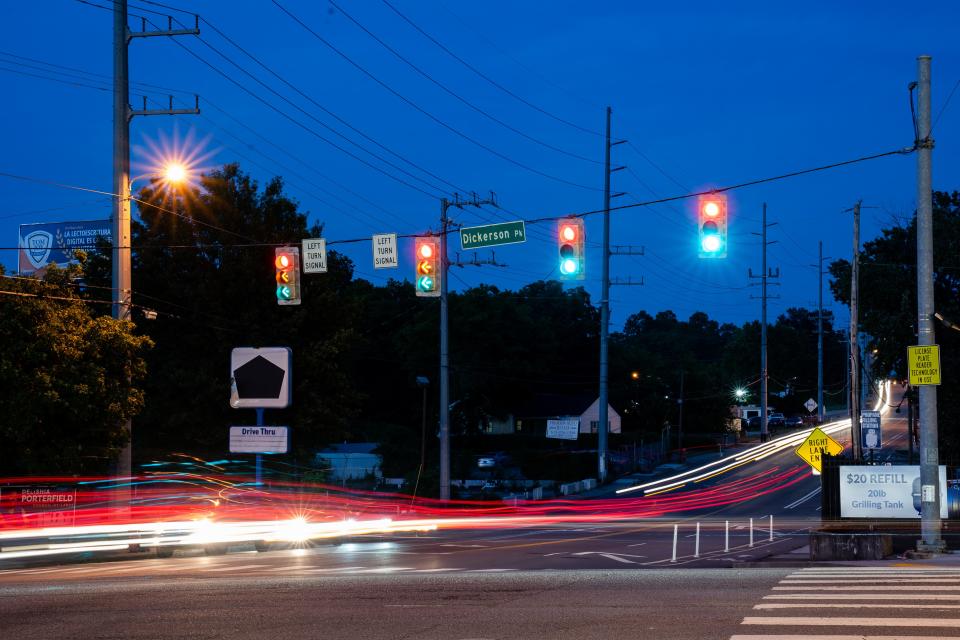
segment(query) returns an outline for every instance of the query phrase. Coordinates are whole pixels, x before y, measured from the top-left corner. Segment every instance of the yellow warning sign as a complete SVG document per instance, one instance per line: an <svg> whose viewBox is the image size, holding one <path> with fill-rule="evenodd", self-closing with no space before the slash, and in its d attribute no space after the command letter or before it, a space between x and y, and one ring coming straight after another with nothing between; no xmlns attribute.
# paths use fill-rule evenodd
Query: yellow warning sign
<svg viewBox="0 0 960 640"><path fill-rule="evenodd" d="M924 385L940 385L941 381L939 345L919 345L917 346L908 346L908 358L909 382L911 386Z"/></svg>
<svg viewBox="0 0 960 640"><path fill-rule="evenodd" d="M833 456L837 455L843 451L843 446L834 440L817 426L808 437L796 450L796 454L810 465L818 472L822 471L822 454L825 452Z"/></svg>

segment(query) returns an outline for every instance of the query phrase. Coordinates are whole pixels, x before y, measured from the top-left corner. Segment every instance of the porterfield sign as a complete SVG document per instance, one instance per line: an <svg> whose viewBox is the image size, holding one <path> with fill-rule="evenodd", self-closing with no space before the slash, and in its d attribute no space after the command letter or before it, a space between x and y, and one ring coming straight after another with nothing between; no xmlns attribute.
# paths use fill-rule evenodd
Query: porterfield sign
<svg viewBox="0 0 960 640"><path fill-rule="evenodd" d="M855 466L841 465L839 469L841 518L919 518L921 506L921 486L919 466L909 465L877 466ZM946 466L940 465L939 472L940 517L948 518Z"/></svg>

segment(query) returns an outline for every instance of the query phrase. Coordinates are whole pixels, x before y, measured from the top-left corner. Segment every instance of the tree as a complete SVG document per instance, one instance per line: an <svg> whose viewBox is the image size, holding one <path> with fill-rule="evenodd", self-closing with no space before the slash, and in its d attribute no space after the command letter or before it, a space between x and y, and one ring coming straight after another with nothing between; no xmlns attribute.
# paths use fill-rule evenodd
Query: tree
<svg viewBox="0 0 960 640"><path fill-rule="evenodd" d="M359 310L350 260L330 250L327 274L302 274L302 305L278 306L274 294L274 247L286 244L298 246L304 238L322 236L322 226L307 227L307 215L283 192L283 180L275 178L262 187L234 165L228 165L201 178L198 186L173 195L149 187L140 192L140 220L133 225L133 300L158 312L155 320L148 319L138 310L134 316L139 329L151 336L157 345L148 356L145 409L136 422L134 454L139 457L185 450L198 455L222 455L227 445L228 425L253 423L253 410L232 410L228 404L230 381L229 363L231 348L245 346L289 346L293 352L293 402L291 408L267 412L267 421L292 426L292 447L306 456L327 443L353 437L353 420L362 397L355 391L345 362L355 338ZM98 281L109 282L109 260L99 260Z"/></svg>
<svg viewBox="0 0 960 640"><path fill-rule="evenodd" d="M874 372L880 378L892 371L901 379L907 379L906 346L916 344L917 285L916 266L916 217L905 224L883 229L880 237L865 243L860 258L860 290L859 311L860 325L870 338L868 349L876 350ZM933 192L934 286L935 309L949 320L960 321L960 193ZM942 384L938 389L938 418L941 450L960 452L960 429L953 418L960 412L960 381L956 375L950 375L960 357L960 334L936 323L936 340L941 346L941 365L945 373ZM836 260L830 266L831 279L830 286L835 299L849 305L851 264L846 260Z"/></svg>
<svg viewBox="0 0 960 640"><path fill-rule="evenodd" d="M144 399L142 384L146 371L144 354L153 343L148 337L135 334L133 324L96 313L96 303L82 299L75 282L83 276L83 266L72 265L63 270L51 265L44 278L0 279L0 388L7 391L0 395L0 440L0 468L7 474L104 474L129 438L122 424L142 411Z"/></svg>

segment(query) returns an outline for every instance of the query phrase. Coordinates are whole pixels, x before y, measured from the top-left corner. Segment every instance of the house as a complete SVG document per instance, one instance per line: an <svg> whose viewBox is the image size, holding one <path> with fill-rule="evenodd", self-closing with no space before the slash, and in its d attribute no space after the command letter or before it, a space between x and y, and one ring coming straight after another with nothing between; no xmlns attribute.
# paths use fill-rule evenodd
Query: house
<svg viewBox="0 0 960 640"><path fill-rule="evenodd" d="M380 445L376 443L344 443L333 445L315 455L315 461L318 465L329 466L331 471L330 480L335 481L340 481L362 479L369 476L382 477L381 469L382 457L373 451Z"/></svg>
<svg viewBox="0 0 960 640"><path fill-rule="evenodd" d="M564 419L579 419L579 433L597 433L599 422L599 398L593 395L573 394L537 394L521 405L512 413L501 419L490 418L484 426L483 432L491 434L523 433L521 434L546 436L547 420ZM621 416L608 403L608 433L621 433Z"/></svg>

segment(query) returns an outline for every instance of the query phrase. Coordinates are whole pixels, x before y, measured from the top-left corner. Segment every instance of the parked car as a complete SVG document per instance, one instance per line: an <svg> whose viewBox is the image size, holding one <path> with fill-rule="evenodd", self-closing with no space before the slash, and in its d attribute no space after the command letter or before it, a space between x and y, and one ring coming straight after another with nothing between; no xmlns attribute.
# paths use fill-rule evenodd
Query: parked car
<svg viewBox="0 0 960 640"><path fill-rule="evenodd" d="M794 414L795 415L788 416L785 420L785 426L789 428L802 427L804 424L804 420L802 416Z"/></svg>
<svg viewBox="0 0 960 640"><path fill-rule="evenodd" d="M785 425L785 416L781 413L771 413L768 418L768 426L770 429L779 428L783 428Z"/></svg>

